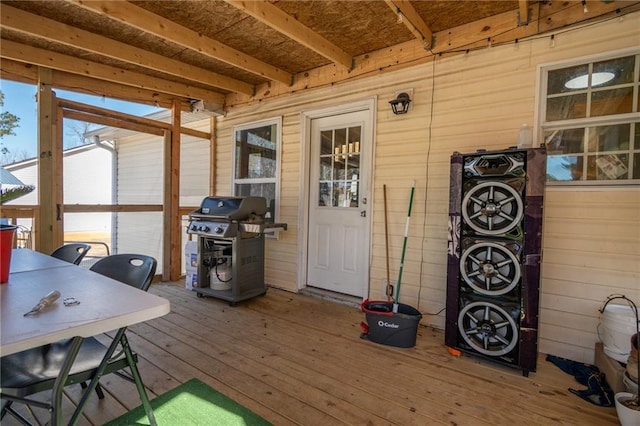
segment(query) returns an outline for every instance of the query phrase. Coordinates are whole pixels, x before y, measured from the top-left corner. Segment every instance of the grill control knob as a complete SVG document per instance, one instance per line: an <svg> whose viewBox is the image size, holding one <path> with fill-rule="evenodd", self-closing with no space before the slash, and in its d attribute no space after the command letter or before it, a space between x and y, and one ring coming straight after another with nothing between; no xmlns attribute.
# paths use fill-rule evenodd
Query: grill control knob
<svg viewBox="0 0 640 426"><path fill-rule="evenodd" d="M205 232L209 231L209 227L205 225L201 225L199 228L200 233L201 232Z"/></svg>
<svg viewBox="0 0 640 426"><path fill-rule="evenodd" d="M215 233L219 234L223 233L224 229L221 227L219 226L215 228Z"/></svg>
<svg viewBox="0 0 640 426"><path fill-rule="evenodd" d="M196 224L192 224L190 228L190 230L195 232L196 231L198 230L198 226Z"/></svg>

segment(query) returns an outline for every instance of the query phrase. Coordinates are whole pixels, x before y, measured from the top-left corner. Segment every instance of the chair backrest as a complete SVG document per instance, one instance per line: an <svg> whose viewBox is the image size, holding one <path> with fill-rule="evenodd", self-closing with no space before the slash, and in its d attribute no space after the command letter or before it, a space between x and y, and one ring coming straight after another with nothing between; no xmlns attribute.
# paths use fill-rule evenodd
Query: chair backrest
<svg viewBox="0 0 640 426"><path fill-rule="evenodd" d="M90 270L124 283L142 290L147 291L155 274L157 263L153 257L145 255L135 254L118 254L105 257L99 260L89 268Z"/></svg>
<svg viewBox="0 0 640 426"><path fill-rule="evenodd" d="M81 243L70 243L61 246L55 249L51 254L52 256L76 265L79 265L91 247L90 245Z"/></svg>

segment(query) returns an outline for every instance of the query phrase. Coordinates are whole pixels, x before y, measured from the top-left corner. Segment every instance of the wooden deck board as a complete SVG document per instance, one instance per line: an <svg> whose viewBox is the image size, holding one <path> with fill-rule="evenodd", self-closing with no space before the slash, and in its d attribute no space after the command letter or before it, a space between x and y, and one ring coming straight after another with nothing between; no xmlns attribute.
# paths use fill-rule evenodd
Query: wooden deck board
<svg viewBox="0 0 640 426"><path fill-rule="evenodd" d="M360 339L360 323L365 318L359 309L321 299L270 289L265 297L259 297L231 307L224 301L210 298L198 298L195 293L185 290L181 283L153 284L149 291L171 300L172 312L164 317L131 327L127 333L132 346L140 356L139 366L151 398L195 377L201 380L277 425L326 425L343 424L366 425L423 425L427 424L488 425L534 424L539 425L618 425L615 409L593 406L567 391L569 387L582 388L574 379L539 355L538 371L525 378L519 371L470 356L454 357L447 353L442 331L419 326L416 347L405 349L381 345ZM90 400L80 425L99 425L140 404L134 385L110 374L100 381L107 395L101 402L95 395ZM79 385L66 389L65 413L82 394ZM1 424L9 426L17 423L7 416ZM40 421L47 417L39 413Z"/></svg>

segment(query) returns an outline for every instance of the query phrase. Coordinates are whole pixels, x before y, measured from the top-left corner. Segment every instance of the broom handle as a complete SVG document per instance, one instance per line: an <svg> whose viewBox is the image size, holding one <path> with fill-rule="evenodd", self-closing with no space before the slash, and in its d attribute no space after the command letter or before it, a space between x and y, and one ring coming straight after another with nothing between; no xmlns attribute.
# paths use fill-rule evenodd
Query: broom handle
<svg viewBox="0 0 640 426"><path fill-rule="evenodd" d="M387 301L391 301L392 297L392 286L390 280L389 252L388 222L387 215L387 202L386 183L383 186L384 210L385 232L386 260L386 276L387 282L386 291Z"/></svg>
<svg viewBox="0 0 640 426"><path fill-rule="evenodd" d="M401 280L403 271L408 235L409 228L413 201L415 186L415 180L414 180L411 188L410 199L407 218L406 221L405 231L401 256L401 261L400 265L398 278L396 286L396 294L394 308L394 312L397 311L397 304L399 300L400 289L401 285Z"/></svg>

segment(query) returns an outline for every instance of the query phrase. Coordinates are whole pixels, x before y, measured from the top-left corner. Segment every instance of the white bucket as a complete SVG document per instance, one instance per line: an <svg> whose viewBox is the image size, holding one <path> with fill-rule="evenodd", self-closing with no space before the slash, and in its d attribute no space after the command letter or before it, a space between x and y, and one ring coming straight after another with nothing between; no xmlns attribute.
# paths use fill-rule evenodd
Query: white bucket
<svg viewBox="0 0 640 426"><path fill-rule="evenodd" d="M633 309L627 305L620 305L608 304L605 308L598 329L598 335L604 346L604 352L611 358L623 363L626 363L631 351L631 336L636 333L636 324L637 320Z"/></svg>

